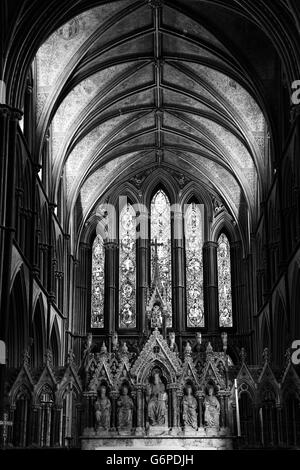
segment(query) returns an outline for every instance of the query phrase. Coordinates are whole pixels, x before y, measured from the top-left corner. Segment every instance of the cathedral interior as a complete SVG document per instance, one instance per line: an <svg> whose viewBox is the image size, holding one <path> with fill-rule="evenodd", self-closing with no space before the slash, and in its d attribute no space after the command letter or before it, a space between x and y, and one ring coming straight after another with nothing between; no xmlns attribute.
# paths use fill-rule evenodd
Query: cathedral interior
<svg viewBox="0 0 300 470"><path fill-rule="evenodd" d="M300 91L300 5L298 0L47 0L2 0L0 6L0 416L1 447L14 448L73 448L90 449L124 446L129 439L135 446L150 445L158 436L164 448L177 448L300 448L300 366L293 359L292 343L300 339Z"/></svg>

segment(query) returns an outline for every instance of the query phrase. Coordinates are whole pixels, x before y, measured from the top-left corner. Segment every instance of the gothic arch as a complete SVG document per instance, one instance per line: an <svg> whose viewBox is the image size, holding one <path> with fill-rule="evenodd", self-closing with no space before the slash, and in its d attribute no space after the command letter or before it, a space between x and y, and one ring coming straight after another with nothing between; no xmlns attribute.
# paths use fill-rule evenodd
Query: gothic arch
<svg viewBox="0 0 300 470"><path fill-rule="evenodd" d="M159 369L163 378L167 384L174 382L175 378L175 376L173 372L172 372L164 361L158 359L153 362L150 362L143 370L141 374L138 378L138 383L140 383L146 385L148 382L150 377L155 369Z"/></svg>
<svg viewBox="0 0 300 470"><path fill-rule="evenodd" d="M50 338L50 346L52 354L53 366L57 367L61 365L61 344L59 328L57 323L57 319L55 318L51 329Z"/></svg>
<svg viewBox="0 0 300 470"><path fill-rule="evenodd" d="M217 243L218 240L221 233L224 232L231 243L238 242L236 241L242 240L244 243L244 240L240 233L239 226L234 224L232 217L226 212L224 211L217 215L211 227L211 240ZM244 252L245 254L245 249L247 245L243 244Z"/></svg>
<svg viewBox="0 0 300 470"><path fill-rule="evenodd" d="M180 205L184 216L184 211L186 207L191 201L195 201L195 202L204 206L203 209L201 207L201 213L203 228L203 242L209 241L210 222L212 218L212 204L211 199L208 194L201 188L197 189L193 183L189 183L182 191L180 198Z"/></svg>
<svg viewBox="0 0 300 470"><path fill-rule="evenodd" d="M168 198L171 206L179 202L176 190L177 185L175 181L168 172L161 168L160 170L156 170L147 177L143 185L145 189L144 190L143 200L147 208L149 208L153 197L160 189L164 191Z"/></svg>
<svg viewBox="0 0 300 470"><path fill-rule="evenodd" d="M299 303L300 281L300 266L297 262L295 265L294 272L291 284L291 331L293 334L293 339L300 339L300 322Z"/></svg>
<svg viewBox="0 0 300 470"><path fill-rule="evenodd" d="M130 201L131 205L136 205L140 204L140 198L138 192L138 191L134 186L132 183L131 185L129 181L119 186L110 195L108 200L110 204L111 204L118 208L119 206L119 198L123 196L126 196Z"/></svg>
<svg viewBox="0 0 300 470"><path fill-rule="evenodd" d="M14 281L10 294L9 311L9 321L7 345L8 359L8 364L12 367L18 367L22 362L24 352L27 347L28 330L29 318L28 320L27 297L25 279L23 267L21 268L16 275Z"/></svg>
<svg viewBox="0 0 300 470"><path fill-rule="evenodd" d="M260 337L261 353L267 347L270 351L271 345L271 338L270 327L269 322L267 318L267 314L265 313L262 320L260 330Z"/></svg>
<svg viewBox="0 0 300 470"><path fill-rule="evenodd" d="M40 295L36 303L34 311L33 320L33 324L32 328L33 332L32 357L32 362L35 367L41 366L44 361L44 356L46 349L46 330L44 308L44 304L41 295Z"/></svg>
<svg viewBox="0 0 300 470"><path fill-rule="evenodd" d="M277 294L274 306L274 310L273 314L274 316L273 339L273 357L278 365L284 365L285 359L285 355L286 351L289 346L288 321L287 322L286 309L283 300L280 294Z"/></svg>

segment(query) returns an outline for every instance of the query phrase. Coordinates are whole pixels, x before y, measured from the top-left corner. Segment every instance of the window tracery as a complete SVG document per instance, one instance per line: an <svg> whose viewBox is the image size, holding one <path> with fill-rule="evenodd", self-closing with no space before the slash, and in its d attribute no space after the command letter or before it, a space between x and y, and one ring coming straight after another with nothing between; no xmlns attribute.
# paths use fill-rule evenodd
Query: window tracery
<svg viewBox="0 0 300 470"><path fill-rule="evenodd" d="M104 265L105 255L103 241L102 237L99 235L97 235L94 241L92 249L92 287L91 310L91 328L104 328L104 290L105 286L104 269Z"/></svg>
<svg viewBox="0 0 300 470"><path fill-rule="evenodd" d="M218 239L217 256L218 278L218 285L219 307L219 327L233 327L232 309L232 301L231 278L230 244L228 238L223 232Z"/></svg>
<svg viewBox="0 0 300 470"><path fill-rule="evenodd" d="M120 305L119 328L136 328L136 251L135 247L136 235L136 215L132 206L128 203L122 210L120 214L119 225L119 274L119 301Z"/></svg>
<svg viewBox="0 0 300 470"><path fill-rule="evenodd" d="M195 203L190 203L187 208L185 219L185 238L186 260L186 281L187 303L187 327L205 327L203 291L203 261L202 248L203 242L202 238L201 215L200 207Z"/></svg>

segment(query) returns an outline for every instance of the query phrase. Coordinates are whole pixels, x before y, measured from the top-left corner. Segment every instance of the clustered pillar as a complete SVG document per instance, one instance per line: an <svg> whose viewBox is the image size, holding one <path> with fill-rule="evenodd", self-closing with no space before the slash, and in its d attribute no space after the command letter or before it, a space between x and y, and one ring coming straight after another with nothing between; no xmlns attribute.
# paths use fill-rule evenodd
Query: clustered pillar
<svg viewBox="0 0 300 470"><path fill-rule="evenodd" d="M209 241L205 243L203 249L204 278L204 291L205 301L207 313L207 319L208 323L207 327L209 331L214 332L218 331L218 286L217 263L217 243Z"/></svg>

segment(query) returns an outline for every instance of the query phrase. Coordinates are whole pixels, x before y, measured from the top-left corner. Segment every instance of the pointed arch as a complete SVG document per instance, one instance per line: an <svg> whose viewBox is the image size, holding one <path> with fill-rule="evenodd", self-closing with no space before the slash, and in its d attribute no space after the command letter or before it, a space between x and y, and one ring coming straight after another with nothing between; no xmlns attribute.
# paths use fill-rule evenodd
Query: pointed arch
<svg viewBox="0 0 300 470"><path fill-rule="evenodd" d="M23 266L21 267L15 277L13 285L10 293L9 308L8 336L7 342L8 364L11 367L19 367L22 363L23 355L28 343L28 321L27 298L25 279Z"/></svg>
<svg viewBox="0 0 300 470"><path fill-rule="evenodd" d="M60 336L57 320L55 317L52 327L50 337L50 346L52 354L53 366L57 368L60 364L61 352L61 345Z"/></svg>
<svg viewBox="0 0 300 470"><path fill-rule="evenodd" d="M154 195L160 190L161 190L166 194L171 206L177 202L178 194L179 190L175 180L165 169L161 168L152 172L145 180L143 184L144 192L144 198L145 204L148 208L150 205Z"/></svg>
<svg viewBox="0 0 300 470"><path fill-rule="evenodd" d="M271 338L269 321L268 320L266 314L265 314L262 321L261 329L260 342L262 349L261 353L265 348L268 348L270 351L271 345Z"/></svg>
<svg viewBox="0 0 300 470"><path fill-rule="evenodd" d="M300 337L300 322L299 303L300 281L300 265L296 264L292 283L291 298L291 331L294 332L295 339Z"/></svg>
<svg viewBox="0 0 300 470"><path fill-rule="evenodd" d="M285 306L280 294L277 294L275 302L274 315L273 343L273 356L275 360L276 364L282 366L285 362L285 357L286 351L289 346L288 327Z"/></svg>
<svg viewBox="0 0 300 470"><path fill-rule="evenodd" d="M45 321L44 306L43 301L41 295L40 295L37 301L35 308L33 319L33 341L31 354L33 367L38 367L42 365L44 360L44 356L46 348L46 330Z"/></svg>

